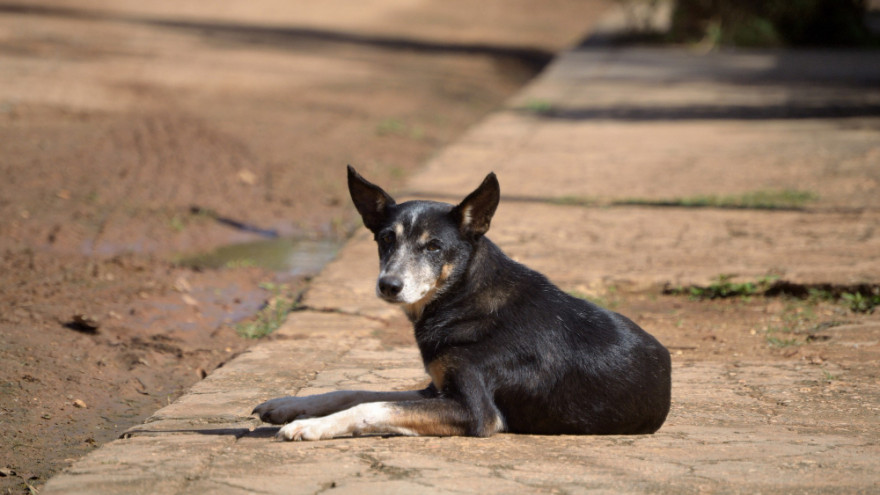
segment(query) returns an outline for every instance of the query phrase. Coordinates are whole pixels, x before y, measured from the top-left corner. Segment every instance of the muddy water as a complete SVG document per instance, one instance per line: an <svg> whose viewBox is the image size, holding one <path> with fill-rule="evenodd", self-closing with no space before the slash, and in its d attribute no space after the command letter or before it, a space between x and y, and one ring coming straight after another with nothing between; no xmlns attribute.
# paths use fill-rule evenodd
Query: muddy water
<svg viewBox="0 0 880 495"><path fill-rule="evenodd" d="M256 266L276 272L285 277L311 277L318 274L323 267L335 257L342 244L340 240L325 240L281 238L255 241L222 246L209 252L188 256L180 259L180 264L199 269L212 269L228 267Z"/></svg>

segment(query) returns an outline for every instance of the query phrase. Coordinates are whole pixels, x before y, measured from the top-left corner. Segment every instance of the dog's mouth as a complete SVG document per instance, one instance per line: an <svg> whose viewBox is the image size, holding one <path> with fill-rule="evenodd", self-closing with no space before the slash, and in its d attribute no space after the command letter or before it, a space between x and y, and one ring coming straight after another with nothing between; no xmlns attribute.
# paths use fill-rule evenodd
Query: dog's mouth
<svg viewBox="0 0 880 495"><path fill-rule="evenodd" d="M394 304L402 304L405 302L398 296L391 296L382 294L380 291L376 291L379 298L386 302Z"/></svg>
<svg viewBox="0 0 880 495"><path fill-rule="evenodd" d="M377 296L385 302L393 304L401 304L405 305L412 304L416 304L422 302L425 298L429 298L434 290L426 290L420 291L416 297L406 291L402 290L398 292L388 291L383 291L381 287L377 285L376 292Z"/></svg>

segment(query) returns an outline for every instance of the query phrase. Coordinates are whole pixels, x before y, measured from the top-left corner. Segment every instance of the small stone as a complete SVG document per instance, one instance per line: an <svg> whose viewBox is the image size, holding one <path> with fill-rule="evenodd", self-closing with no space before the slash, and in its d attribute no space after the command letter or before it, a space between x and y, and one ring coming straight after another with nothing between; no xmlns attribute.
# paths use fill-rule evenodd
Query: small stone
<svg viewBox="0 0 880 495"><path fill-rule="evenodd" d="M90 315L82 313L77 313L72 316L70 325L68 324L69 328L73 328L75 330L86 333L96 333L100 325L98 319Z"/></svg>
<svg viewBox="0 0 880 495"><path fill-rule="evenodd" d="M192 290L191 286L186 278L180 275L174 282L173 286L175 290L181 293L188 293Z"/></svg>
<svg viewBox="0 0 880 495"><path fill-rule="evenodd" d="M237 175L237 179L242 183L251 186L255 185L258 179L257 175L253 172L247 169L241 169Z"/></svg>
<svg viewBox="0 0 880 495"><path fill-rule="evenodd" d="M77 399L73 401L73 405L78 408L87 408L87 407L86 403L82 400L81 399Z"/></svg>

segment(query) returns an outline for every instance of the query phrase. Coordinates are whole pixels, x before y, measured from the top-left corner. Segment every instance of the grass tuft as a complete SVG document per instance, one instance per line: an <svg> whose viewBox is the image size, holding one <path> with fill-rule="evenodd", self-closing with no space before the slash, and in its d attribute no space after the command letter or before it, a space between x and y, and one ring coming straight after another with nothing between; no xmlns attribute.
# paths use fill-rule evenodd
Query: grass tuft
<svg viewBox="0 0 880 495"><path fill-rule="evenodd" d="M689 295L691 299L696 300L714 299L736 297L747 297L763 293L776 281L777 277L773 276L762 277L756 281L734 282L732 274L719 274L715 280L707 286L697 286L666 288L665 293L675 295Z"/></svg>
<svg viewBox="0 0 880 495"><path fill-rule="evenodd" d="M656 200L637 198L625 199L613 202L614 205L656 206L702 208L750 209L763 210L781 210L802 209L805 205L818 199L818 195L810 191L790 190L761 190L734 195L723 196L713 195L700 195L662 200Z"/></svg>
<svg viewBox="0 0 880 495"><path fill-rule="evenodd" d="M555 110L553 103L547 100L539 99L528 99L522 106L517 108L517 110L538 115L546 115L551 113Z"/></svg>
<svg viewBox="0 0 880 495"><path fill-rule="evenodd" d="M270 334L279 328L284 322L291 311L296 308L298 297L291 294L288 284L276 284L267 282L259 285L263 289L269 291L272 295L266 304L255 316L251 321L235 325L235 332L243 338L254 339L260 338Z"/></svg>
<svg viewBox="0 0 880 495"><path fill-rule="evenodd" d="M843 292L840 297L841 301L853 312L862 313L872 313L877 306L880 306L880 294L876 293L872 294L864 294L860 292L850 293L852 292Z"/></svg>
<svg viewBox="0 0 880 495"><path fill-rule="evenodd" d="M406 137L415 140L422 140L425 136L425 132L423 128L415 125L410 125L401 120L394 118L387 118L380 121L376 128L376 133L380 136L395 136Z"/></svg>

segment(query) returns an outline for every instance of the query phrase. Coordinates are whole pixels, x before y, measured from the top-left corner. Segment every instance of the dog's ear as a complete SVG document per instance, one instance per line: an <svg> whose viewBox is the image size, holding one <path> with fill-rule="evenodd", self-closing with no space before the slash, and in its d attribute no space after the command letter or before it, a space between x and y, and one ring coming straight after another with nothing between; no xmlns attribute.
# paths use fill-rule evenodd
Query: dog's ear
<svg viewBox="0 0 880 495"><path fill-rule="evenodd" d="M463 234L476 238L486 233L489 229L491 220L494 214L500 199L500 186L494 173L489 173L479 187L468 195L460 204L453 208L451 215L458 224Z"/></svg>
<svg viewBox="0 0 880 495"><path fill-rule="evenodd" d="M371 183L365 179L349 164L347 168L348 176L348 185L351 197L356 208L360 214L366 227L370 230L374 232L382 226L386 219L388 214L389 208L396 204L392 197L379 187Z"/></svg>

